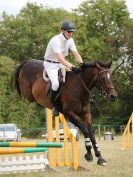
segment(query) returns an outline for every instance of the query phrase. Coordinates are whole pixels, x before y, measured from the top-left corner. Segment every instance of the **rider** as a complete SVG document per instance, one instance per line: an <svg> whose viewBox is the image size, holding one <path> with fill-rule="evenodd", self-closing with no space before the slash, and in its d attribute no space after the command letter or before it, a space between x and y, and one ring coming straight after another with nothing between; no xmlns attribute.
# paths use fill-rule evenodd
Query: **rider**
<svg viewBox="0 0 133 177"><path fill-rule="evenodd" d="M52 37L47 46L46 51L44 57L44 67L50 80L52 85L51 98L51 102L53 107L53 111L52 113L53 117L60 115L57 109L57 103L56 98L58 94L59 83L58 78L58 70L64 66L69 69L73 72L76 73L80 71L81 71L81 69L77 67L76 67L65 59L65 58L68 54L68 50L70 49L74 56L76 60L80 65L81 63L82 65L83 61L79 53L76 48L72 35L75 30L75 25L70 21L67 20L63 22L61 26L61 33L53 37Z"/></svg>

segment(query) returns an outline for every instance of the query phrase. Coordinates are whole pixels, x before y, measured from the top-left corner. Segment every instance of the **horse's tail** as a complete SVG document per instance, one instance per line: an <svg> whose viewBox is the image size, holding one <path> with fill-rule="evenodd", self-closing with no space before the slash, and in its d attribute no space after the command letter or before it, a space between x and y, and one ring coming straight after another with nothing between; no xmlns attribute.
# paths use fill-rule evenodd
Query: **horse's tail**
<svg viewBox="0 0 133 177"><path fill-rule="evenodd" d="M16 69L13 75L14 77L13 78L14 82L14 86L16 89L19 96L21 97L21 92L19 84L19 79L18 81L20 71L23 65L28 61L30 60L26 60L22 62Z"/></svg>

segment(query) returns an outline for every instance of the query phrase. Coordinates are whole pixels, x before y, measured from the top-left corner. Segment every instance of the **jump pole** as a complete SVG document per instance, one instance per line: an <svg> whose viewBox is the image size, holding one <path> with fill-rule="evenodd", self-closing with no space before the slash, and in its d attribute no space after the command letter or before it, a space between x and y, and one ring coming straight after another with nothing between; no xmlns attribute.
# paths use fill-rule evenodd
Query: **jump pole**
<svg viewBox="0 0 133 177"><path fill-rule="evenodd" d="M0 142L0 147L36 147L36 148L40 147L44 147L51 148L49 147L54 148L61 148L62 147L62 143L50 142Z"/></svg>
<svg viewBox="0 0 133 177"><path fill-rule="evenodd" d="M132 113L127 124L126 128L125 128L123 133L122 136L122 144L123 148L133 148L133 111Z"/></svg>
<svg viewBox="0 0 133 177"><path fill-rule="evenodd" d="M64 130L64 138L63 149L64 159L62 159L61 149L57 148L55 153L55 149L51 148L48 149L48 153L49 165L51 167L58 167L71 166L75 169L73 170L78 170L80 166L79 167L78 156L78 146L76 141L69 129L67 125L66 121L63 115L61 113L59 116L55 118L55 122L56 136L56 141L57 143L60 142L59 127L59 123L62 122ZM53 142L52 129L53 131L53 123L52 114L51 110L47 109L46 108L47 118L47 124L48 140L49 142ZM69 160L69 150L68 143L68 138L69 138L72 150L72 158L73 159ZM57 158L54 157L56 156Z"/></svg>
<svg viewBox="0 0 133 177"><path fill-rule="evenodd" d="M43 148L45 147L40 148L38 147L36 148L0 148L0 155L10 154L25 153L29 153L40 152L44 152L48 150L48 148Z"/></svg>

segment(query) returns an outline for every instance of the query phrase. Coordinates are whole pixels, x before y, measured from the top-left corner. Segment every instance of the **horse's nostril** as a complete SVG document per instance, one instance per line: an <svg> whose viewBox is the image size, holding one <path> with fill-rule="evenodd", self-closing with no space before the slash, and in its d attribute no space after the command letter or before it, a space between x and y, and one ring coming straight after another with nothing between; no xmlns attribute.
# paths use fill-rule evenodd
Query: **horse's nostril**
<svg viewBox="0 0 133 177"><path fill-rule="evenodd" d="M115 101L116 97L117 96L111 95L110 94L110 99L111 101Z"/></svg>

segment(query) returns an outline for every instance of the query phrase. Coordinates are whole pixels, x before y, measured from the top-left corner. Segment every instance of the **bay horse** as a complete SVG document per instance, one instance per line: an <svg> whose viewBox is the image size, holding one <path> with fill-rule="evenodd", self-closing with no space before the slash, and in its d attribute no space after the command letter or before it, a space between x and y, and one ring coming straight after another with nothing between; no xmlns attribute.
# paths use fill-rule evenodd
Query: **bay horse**
<svg viewBox="0 0 133 177"><path fill-rule="evenodd" d="M85 145L87 152L85 155L85 159L92 162L93 158L91 151L92 145L94 150L96 158L98 158L97 163L99 165L105 165L107 164L106 160L102 156L100 150L98 146L91 128L92 122L90 109L90 105L91 89L95 87L100 90L103 95L106 95L107 99L113 102L117 96L117 94L114 87L109 73L109 69L111 65L111 62L105 63L98 61L94 62L86 63L82 69L82 71L78 73L72 73L71 71L67 73L65 83L61 85L60 93L58 99L58 105L59 111L64 115L66 119L73 123L74 125L80 129L84 136L85 141ZM39 103L42 107L52 109L52 106L50 102L50 99L46 93L47 83L43 78L43 72L44 68L43 65L43 61L34 59L30 60L27 60L21 63L16 69L14 75L14 80L15 86L19 95L24 97L30 102L35 102Z"/></svg>

